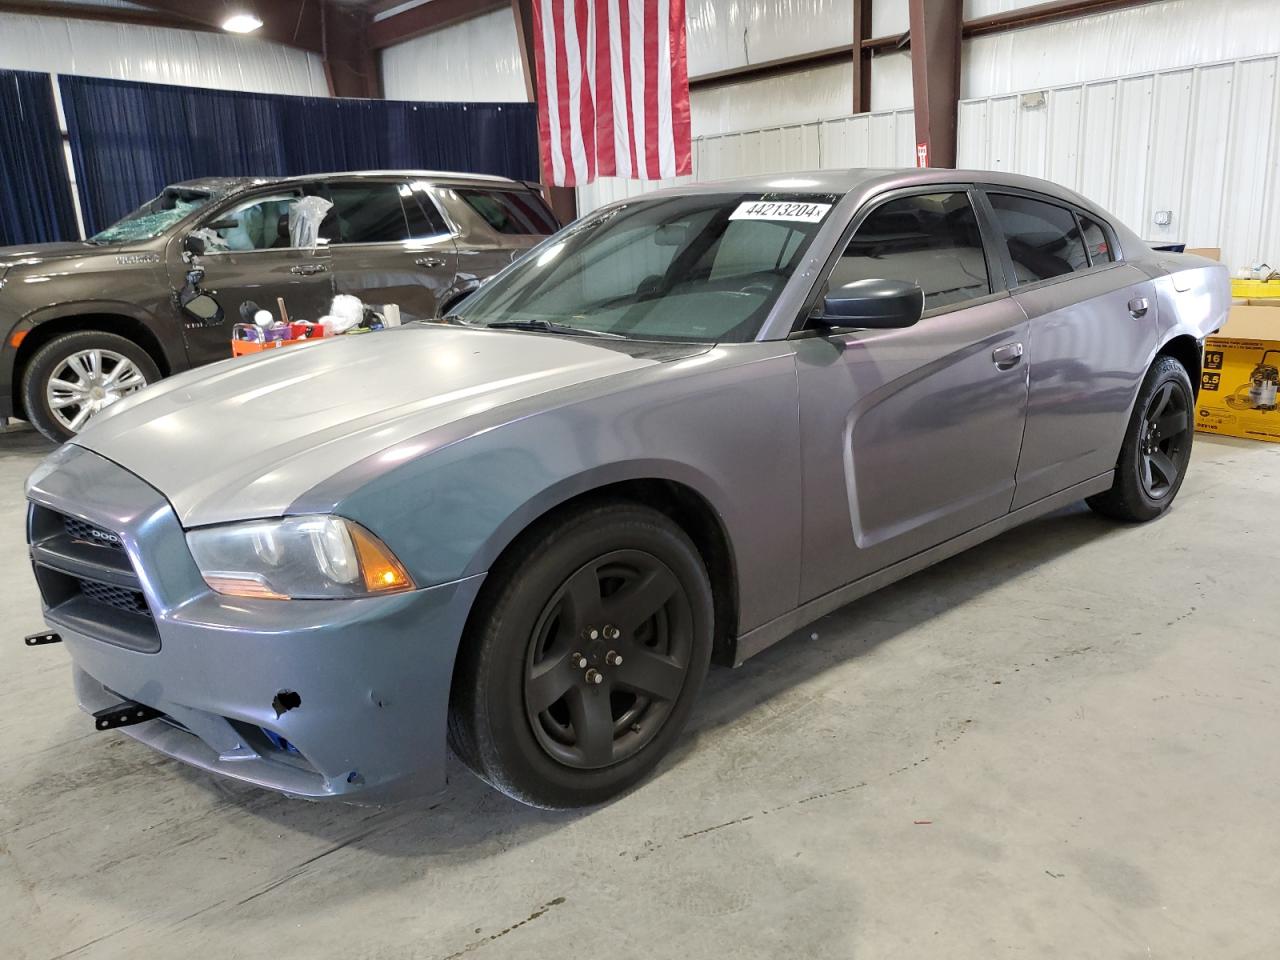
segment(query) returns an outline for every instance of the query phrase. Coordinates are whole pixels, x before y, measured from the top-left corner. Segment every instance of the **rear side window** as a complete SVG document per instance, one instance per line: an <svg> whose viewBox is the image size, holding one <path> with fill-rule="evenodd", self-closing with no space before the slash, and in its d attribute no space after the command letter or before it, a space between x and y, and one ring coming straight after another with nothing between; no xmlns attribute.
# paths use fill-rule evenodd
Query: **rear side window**
<svg viewBox="0 0 1280 960"><path fill-rule="evenodd" d="M1090 263L1074 212L1066 208L1020 196L988 194L998 225L1003 234L1013 264L1018 286L1068 274L1088 267Z"/></svg>
<svg viewBox="0 0 1280 960"><path fill-rule="evenodd" d="M528 235L549 235L558 229L556 222L544 202L531 191L523 190L495 190L471 188L456 188L456 193L497 232L505 234Z"/></svg>
<svg viewBox="0 0 1280 960"><path fill-rule="evenodd" d="M401 185L399 191L408 225L410 239L423 239L442 235L450 232L439 210L432 199L424 190Z"/></svg>
<svg viewBox="0 0 1280 960"><path fill-rule="evenodd" d="M335 205L326 221L324 234L341 243L373 243L402 241L409 237L407 222L400 195L400 185L387 182L337 183L328 185L328 195Z"/></svg>
<svg viewBox="0 0 1280 960"><path fill-rule="evenodd" d="M953 192L905 197L887 202L874 210L860 225L828 280L832 289L862 279L902 280L918 284L925 292L925 309L936 309L987 295L991 292L988 268L977 218L966 193Z"/></svg>
<svg viewBox="0 0 1280 960"><path fill-rule="evenodd" d="M1079 214L1079 219L1085 244L1091 261L1095 265L1102 263L1111 262L1115 260L1114 252L1111 248L1106 231L1100 224L1083 214Z"/></svg>

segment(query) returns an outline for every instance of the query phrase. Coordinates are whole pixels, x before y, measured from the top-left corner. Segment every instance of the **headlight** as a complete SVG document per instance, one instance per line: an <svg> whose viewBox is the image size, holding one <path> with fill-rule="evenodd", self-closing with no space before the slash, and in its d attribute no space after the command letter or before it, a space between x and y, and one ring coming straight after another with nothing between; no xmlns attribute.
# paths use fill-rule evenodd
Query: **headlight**
<svg viewBox="0 0 1280 960"><path fill-rule="evenodd" d="M280 599L323 599L356 597L407 590L415 586L401 564L379 539L359 525L339 517L321 515L249 522L192 530L186 534L190 550L207 584L218 593L235 596Z"/></svg>

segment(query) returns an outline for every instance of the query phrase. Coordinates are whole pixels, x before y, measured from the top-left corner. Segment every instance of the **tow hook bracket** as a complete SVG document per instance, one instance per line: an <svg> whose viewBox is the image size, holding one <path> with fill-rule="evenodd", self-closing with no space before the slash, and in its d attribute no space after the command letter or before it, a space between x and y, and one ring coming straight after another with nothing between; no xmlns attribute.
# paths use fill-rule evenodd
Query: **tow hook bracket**
<svg viewBox="0 0 1280 960"><path fill-rule="evenodd" d="M162 712L142 704L130 701L126 701L114 706L97 711L93 715L95 722L95 727L99 730L105 730L129 726L145 722L162 716Z"/></svg>
<svg viewBox="0 0 1280 960"><path fill-rule="evenodd" d="M27 646L35 646L62 642L59 634L55 632L40 633L32 634L25 637L24 641Z"/></svg>

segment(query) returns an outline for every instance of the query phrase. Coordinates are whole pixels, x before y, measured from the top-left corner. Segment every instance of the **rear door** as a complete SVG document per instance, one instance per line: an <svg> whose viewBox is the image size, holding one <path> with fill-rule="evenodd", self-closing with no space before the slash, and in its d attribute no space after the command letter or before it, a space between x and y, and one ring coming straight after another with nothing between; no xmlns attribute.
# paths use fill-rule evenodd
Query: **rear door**
<svg viewBox="0 0 1280 960"><path fill-rule="evenodd" d="M327 197L335 204L321 231L330 239L335 292L355 295L376 309L386 304L398 304L403 320L433 318L452 285L458 265L454 237L424 185L405 179L360 179L329 181L325 186Z"/></svg>
<svg viewBox="0 0 1280 960"><path fill-rule="evenodd" d="M919 284L925 292L925 316L906 329L832 331L804 330L793 336L798 370L803 451L804 547L801 601L818 596L1006 514L1012 499L1026 405L1025 315L1005 290L995 249L981 233L973 193L964 187L933 186L880 201L860 220L817 295L845 283L870 278L905 280Z"/></svg>
<svg viewBox="0 0 1280 960"><path fill-rule="evenodd" d="M1001 256L1014 297L1028 315L1029 402L1013 508L1018 508L1114 469L1133 403L1157 341L1155 286L1145 273L1119 259L1113 230L1088 213L1041 194L988 186L984 192L992 220L1001 233Z"/></svg>

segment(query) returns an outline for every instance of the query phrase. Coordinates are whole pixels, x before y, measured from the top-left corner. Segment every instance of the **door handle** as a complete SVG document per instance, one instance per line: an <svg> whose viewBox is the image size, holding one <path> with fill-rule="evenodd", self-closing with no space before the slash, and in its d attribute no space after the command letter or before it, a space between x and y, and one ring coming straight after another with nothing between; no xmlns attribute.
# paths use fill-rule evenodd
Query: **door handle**
<svg viewBox="0 0 1280 960"><path fill-rule="evenodd" d="M1149 307L1149 300L1145 297L1135 297L1129 301L1128 306L1131 316L1136 319L1142 318L1148 313Z"/></svg>
<svg viewBox="0 0 1280 960"><path fill-rule="evenodd" d="M444 259L432 256L418 257L414 262L418 266L426 268L437 268L445 266L446 261Z"/></svg>
<svg viewBox="0 0 1280 960"><path fill-rule="evenodd" d="M1000 345L992 351L992 358L999 369L1010 369L1018 363L1024 352L1024 347L1021 342Z"/></svg>
<svg viewBox="0 0 1280 960"><path fill-rule="evenodd" d="M296 265L290 268L290 272L295 275L304 276L310 276L328 271L328 266L325 264L312 263Z"/></svg>

